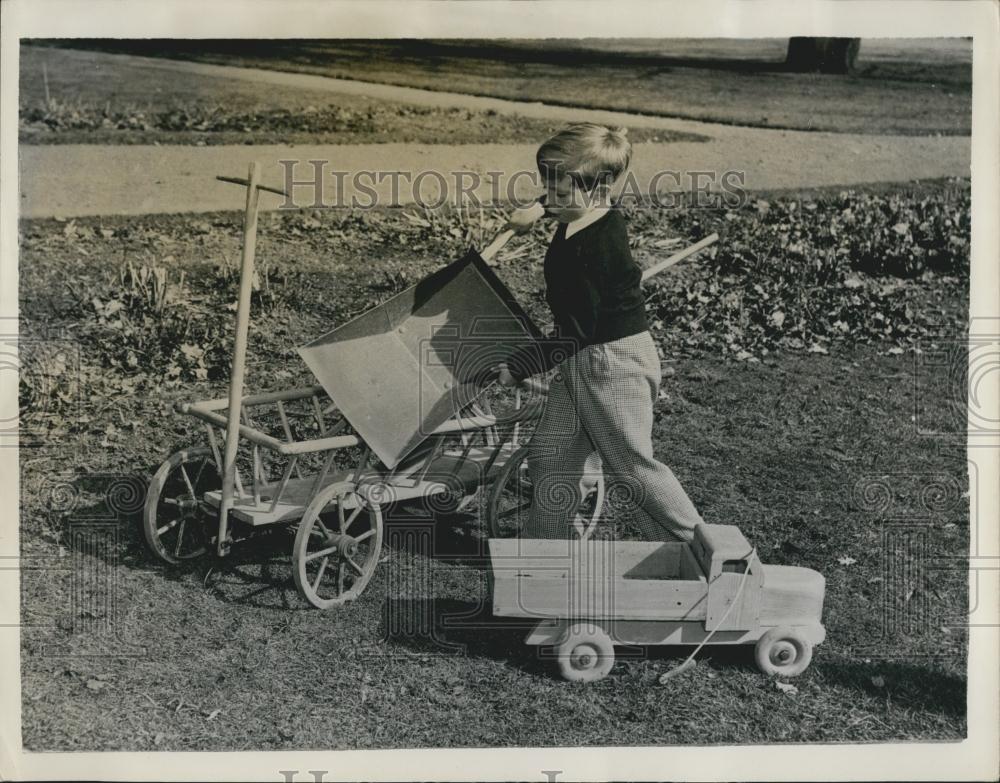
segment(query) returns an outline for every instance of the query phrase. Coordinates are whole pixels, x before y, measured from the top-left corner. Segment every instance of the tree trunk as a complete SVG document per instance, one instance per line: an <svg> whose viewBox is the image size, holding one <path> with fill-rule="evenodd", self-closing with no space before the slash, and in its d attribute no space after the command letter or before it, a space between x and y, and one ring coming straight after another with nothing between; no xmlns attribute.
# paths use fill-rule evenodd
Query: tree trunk
<svg viewBox="0 0 1000 783"><path fill-rule="evenodd" d="M791 37L789 41L786 57L786 65L789 70L796 72L817 72L835 74L848 74L854 71L860 46L860 38L814 37Z"/></svg>

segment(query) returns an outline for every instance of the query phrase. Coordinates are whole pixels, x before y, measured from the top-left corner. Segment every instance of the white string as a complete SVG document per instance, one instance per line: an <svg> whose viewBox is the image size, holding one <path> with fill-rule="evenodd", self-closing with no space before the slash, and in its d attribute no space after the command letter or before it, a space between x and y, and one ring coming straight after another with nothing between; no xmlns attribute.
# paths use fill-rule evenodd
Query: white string
<svg viewBox="0 0 1000 783"><path fill-rule="evenodd" d="M696 655L715 634L723 624L732 610L738 603L750 574L750 568L757 554L755 546L747 558L747 566L735 595L732 601L716 625L696 647L684 661L659 677L660 684L664 684L669 679L689 666Z"/></svg>

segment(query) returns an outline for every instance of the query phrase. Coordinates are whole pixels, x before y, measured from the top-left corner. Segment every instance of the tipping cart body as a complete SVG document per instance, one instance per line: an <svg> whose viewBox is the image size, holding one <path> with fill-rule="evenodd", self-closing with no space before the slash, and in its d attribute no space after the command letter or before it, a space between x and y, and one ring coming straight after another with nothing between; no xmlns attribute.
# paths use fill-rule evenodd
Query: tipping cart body
<svg viewBox="0 0 1000 783"><path fill-rule="evenodd" d="M178 409L205 422L210 447L183 450L161 465L148 494L144 522L147 541L160 558L172 563L199 556L213 545L222 554L236 538L229 529L230 521L242 531L278 524L298 524L292 571L302 594L317 607L326 608L358 596L372 573L381 543L381 507L392 503L433 498L432 509L441 510L462 501L489 482L519 448L519 426L540 416L542 402L515 395L512 407L494 414L484 394L484 377L514 346L532 343L541 333L477 252L470 250L465 256L357 318L300 348L301 355L322 385L239 397L239 417L233 418L230 398L179 404ZM235 431L241 446L232 460L232 483L221 477L222 445L228 446ZM219 524L214 534L204 520L214 516ZM353 579L342 577L345 568L354 568ZM359 458L342 453L353 448Z"/></svg>
<svg viewBox="0 0 1000 783"><path fill-rule="evenodd" d="M434 431L483 393L482 374L507 357L511 347L540 337L539 330L478 253L471 249L465 257L299 349L305 362L361 438L368 444L386 467L393 468Z"/></svg>

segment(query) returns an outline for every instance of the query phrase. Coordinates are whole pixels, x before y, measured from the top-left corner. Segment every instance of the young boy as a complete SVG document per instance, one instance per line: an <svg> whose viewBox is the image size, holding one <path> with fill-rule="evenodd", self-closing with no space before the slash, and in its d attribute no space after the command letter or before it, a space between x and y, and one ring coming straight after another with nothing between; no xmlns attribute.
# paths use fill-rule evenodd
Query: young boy
<svg viewBox="0 0 1000 783"><path fill-rule="evenodd" d="M632 154L625 130L585 123L570 125L542 144L535 159L546 186L544 213L559 224L545 257L546 298L555 317L556 333L544 342L516 350L499 370L500 382L509 385L559 365L550 387L542 418L529 445L528 467L535 495L521 536L528 538L564 538L572 529L568 517L581 504L581 476L590 455L595 451L601 456L607 488L628 502L640 531L648 540L692 539L694 526L703 520L669 468L654 458L651 432L661 373L660 360L646 321L640 269L631 257L624 217L609 201L611 186L624 174ZM538 208L514 213L509 226L524 234L537 217Z"/></svg>

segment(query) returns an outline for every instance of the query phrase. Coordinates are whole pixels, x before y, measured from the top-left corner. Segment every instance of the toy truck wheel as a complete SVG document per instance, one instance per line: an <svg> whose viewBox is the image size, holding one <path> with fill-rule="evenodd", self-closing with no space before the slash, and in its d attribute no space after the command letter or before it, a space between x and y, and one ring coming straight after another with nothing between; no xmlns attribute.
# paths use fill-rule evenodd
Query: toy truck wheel
<svg viewBox="0 0 1000 783"><path fill-rule="evenodd" d="M755 657L758 668L767 675L791 677L801 674L809 666L812 656L812 646L802 633L791 627L778 627L768 630L758 641L755 648Z"/></svg>
<svg viewBox="0 0 1000 783"><path fill-rule="evenodd" d="M221 474L209 447L196 447L182 450L170 456L158 469L151 480L144 505L143 524L145 537L151 551L163 561L173 564L195 559L205 554L212 539L208 529L213 519L202 504L206 491L221 489Z"/></svg>
<svg viewBox="0 0 1000 783"><path fill-rule="evenodd" d="M294 582L301 595L316 608L325 609L343 604L358 597L371 579L378 562L383 538L382 512L379 505L349 481L328 486L309 503L299 524L293 548L292 562Z"/></svg>
<svg viewBox="0 0 1000 783"><path fill-rule="evenodd" d="M556 648L556 652L560 674L566 680L580 682L590 682L602 679L610 672L615 660L613 644L607 633L594 624L584 623L576 623L569 627Z"/></svg>
<svg viewBox="0 0 1000 783"><path fill-rule="evenodd" d="M528 475L527 462L529 445L525 445L513 453L500 470L490 491L486 508L486 523L491 538L513 538L519 536L528 517L533 497L533 485ZM603 511L605 494L603 476L598 476L591 490L585 497L571 523L581 539L587 539L593 534Z"/></svg>

